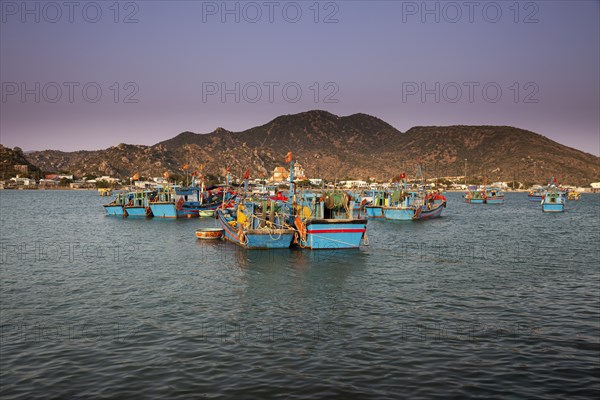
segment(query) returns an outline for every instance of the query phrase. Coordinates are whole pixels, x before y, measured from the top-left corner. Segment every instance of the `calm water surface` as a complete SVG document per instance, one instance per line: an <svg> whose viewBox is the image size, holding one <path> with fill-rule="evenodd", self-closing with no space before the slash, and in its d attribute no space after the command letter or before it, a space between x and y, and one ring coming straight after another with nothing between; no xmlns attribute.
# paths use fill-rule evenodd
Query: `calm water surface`
<svg viewBox="0 0 600 400"><path fill-rule="evenodd" d="M524 193L508 193L506 206L463 204L459 193L451 193L441 219L418 223L368 222L369 245L354 251L245 251L229 243L196 241L193 231L201 226L214 226L215 220L140 220L105 217L97 192L49 191L0 191L1 399L60 398L302 398L468 398L586 398L600 396L600 195L583 195L580 202L569 202L565 214L543 214L538 203L530 203Z"/></svg>

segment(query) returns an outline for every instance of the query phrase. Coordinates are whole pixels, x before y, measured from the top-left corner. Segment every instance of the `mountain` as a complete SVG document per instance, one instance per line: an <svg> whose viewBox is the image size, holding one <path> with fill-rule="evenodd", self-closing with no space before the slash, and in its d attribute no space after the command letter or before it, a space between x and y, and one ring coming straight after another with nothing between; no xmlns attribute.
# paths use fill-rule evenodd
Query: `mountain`
<svg viewBox="0 0 600 400"><path fill-rule="evenodd" d="M188 163L195 169L201 162L209 174L224 175L227 166L237 176L249 167L253 176L269 176L275 167L283 164L283 158L288 151L293 151L296 159L303 165L308 176L318 176L330 179L364 179L373 177L379 180L388 180L403 171L411 175L419 159L427 176L462 176L465 172L465 158L469 177L486 175L489 180L518 180L522 182L544 182L555 175L560 182L583 185L600 180L600 158L560 144L533 132L506 126L450 126L414 127L403 133L378 118L364 114L358 114L342 117L323 111L310 111L297 114L280 116L264 125L239 132L231 132L221 128L207 134L184 132L171 139L149 146L122 144L104 150L67 152L49 150L32 152L24 155L30 162L45 171L67 170L79 176L89 174L127 177L137 172L144 176L160 176L166 170L181 173L182 164Z"/></svg>

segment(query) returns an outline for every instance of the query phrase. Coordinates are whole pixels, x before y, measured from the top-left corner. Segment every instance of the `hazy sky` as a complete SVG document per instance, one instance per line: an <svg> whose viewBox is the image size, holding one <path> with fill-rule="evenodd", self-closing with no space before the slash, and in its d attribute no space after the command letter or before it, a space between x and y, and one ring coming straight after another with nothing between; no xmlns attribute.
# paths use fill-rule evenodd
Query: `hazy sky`
<svg viewBox="0 0 600 400"><path fill-rule="evenodd" d="M1 1L0 76L2 84L0 143L29 150L54 149L67 150L103 148L120 143L153 144L187 130L205 134L220 126L235 132L265 123L277 116L320 108L342 116L360 112L375 115L403 131L413 126L465 124L510 125L538 132L556 141L598 155L600 151L600 1L486 2L327 1L269 2L136 1L132 2L45 2Z"/></svg>

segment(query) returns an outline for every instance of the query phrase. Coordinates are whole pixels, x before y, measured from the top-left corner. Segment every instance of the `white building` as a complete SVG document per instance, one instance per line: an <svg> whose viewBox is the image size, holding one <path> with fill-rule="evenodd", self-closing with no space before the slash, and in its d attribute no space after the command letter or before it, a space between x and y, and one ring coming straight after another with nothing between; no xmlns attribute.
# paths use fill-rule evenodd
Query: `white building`
<svg viewBox="0 0 600 400"><path fill-rule="evenodd" d="M354 180L350 180L348 181L342 181L341 180L340 185L344 186L347 188L364 188L368 187L368 185L366 181Z"/></svg>
<svg viewBox="0 0 600 400"><path fill-rule="evenodd" d="M113 178L109 176L102 176L98 178L96 178L96 181L105 181L110 183L117 182L120 180L117 178Z"/></svg>
<svg viewBox="0 0 600 400"><path fill-rule="evenodd" d="M134 186L138 188L146 188L151 187L156 185L156 183L155 182L147 181L139 181L139 180L134 182Z"/></svg>
<svg viewBox="0 0 600 400"><path fill-rule="evenodd" d="M507 189L508 189L508 184L505 182L494 182L490 185L487 185L491 187L496 187L504 190Z"/></svg>
<svg viewBox="0 0 600 400"><path fill-rule="evenodd" d="M16 177L9 179L12 181L18 186L34 186L37 184L36 183L35 179L27 178L23 178L18 175Z"/></svg>
<svg viewBox="0 0 600 400"><path fill-rule="evenodd" d="M305 172L302 166L299 162L296 162L294 165L294 176L295 180L304 180L306 179Z"/></svg>

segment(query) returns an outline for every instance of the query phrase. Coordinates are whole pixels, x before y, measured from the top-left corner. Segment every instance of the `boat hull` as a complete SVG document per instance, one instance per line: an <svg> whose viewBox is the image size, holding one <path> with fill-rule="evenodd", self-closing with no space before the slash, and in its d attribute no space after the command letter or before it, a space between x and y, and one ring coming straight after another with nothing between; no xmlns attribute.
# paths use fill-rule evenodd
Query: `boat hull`
<svg viewBox="0 0 600 400"><path fill-rule="evenodd" d="M341 249L356 248L360 247L363 237L366 231L367 219L325 219L321 220L309 220L306 224L306 240L300 239L300 246L311 249Z"/></svg>
<svg viewBox="0 0 600 400"><path fill-rule="evenodd" d="M443 203L437 203L433 208L429 209L422 209L422 210L419 215L415 215L415 220L425 220L439 217L440 216L442 212L444 207Z"/></svg>
<svg viewBox="0 0 600 400"><path fill-rule="evenodd" d="M119 205L105 205L103 206L107 214L107 215L114 216L125 216L123 206Z"/></svg>
<svg viewBox="0 0 600 400"><path fill-rule="evenodd" d="M145 207L143 206L135 206L127 207L128 206L124 207L125 214L129 217L145 217L147 216L147 212Z"/></svg>
<svg viewBox="0 0 600 400"><path fill-rule="evenodd" d="M487 198L485 202L487 203L485 204L504 204L505 202L504 198Z"/></svg>
<svg viewBox="0 0 600 400"><path fill-rule="evenodd" d="M530 201L538 201L538 202L542 200L543 198L543 196L533 195L528 195L529 202Z"/></svg>
<svg viewBox="0 0 600 400"><path fill-rule="evenodd" d="M384 216L383 211L381 206L367 206L366 208L365 206L365 211L368 218L384 218Z"/></svg>
<svg viewBox="0 0 600 400"><path fill-rule="evenodd" d="M150 206L153 216L159 218L177 218L178 215L175 203L151 203Z"/></svg>
<svg viewBox="0 0 600 400"><path fill-rule="evenodd" d="M564 204L559 203L555 204L548 203L544 203L543 202L542 207L543 212L563 212L564 210Z"/></svg>
<svg viewBox="0 0 600 400"><path fill-rule="evenodd" d="M465 199L465 203L472 204L483 204L484 202L484 200L482 199Z"/></svg>
<svg viewBox="0 0 600 400"><path fill-rule="evenodd" d="M415 208L406 208L388 207L384 207L383 210L384 217L389 220L398 220L409 221L414 219L415 213Z"/></svg>
<svg viewBox="0 0 600 400"><path fill-rule="evenodd" d="M199 216L199 210L195 208L187 208L185 207L180 210L177 210L177 218L198 218Z"/></svg>
<svg viewBox="0 0 600 400"><path fill-rule="evenodd" d="M199 217L214 217L215 210L200 210L199 213Z"/></svg>

